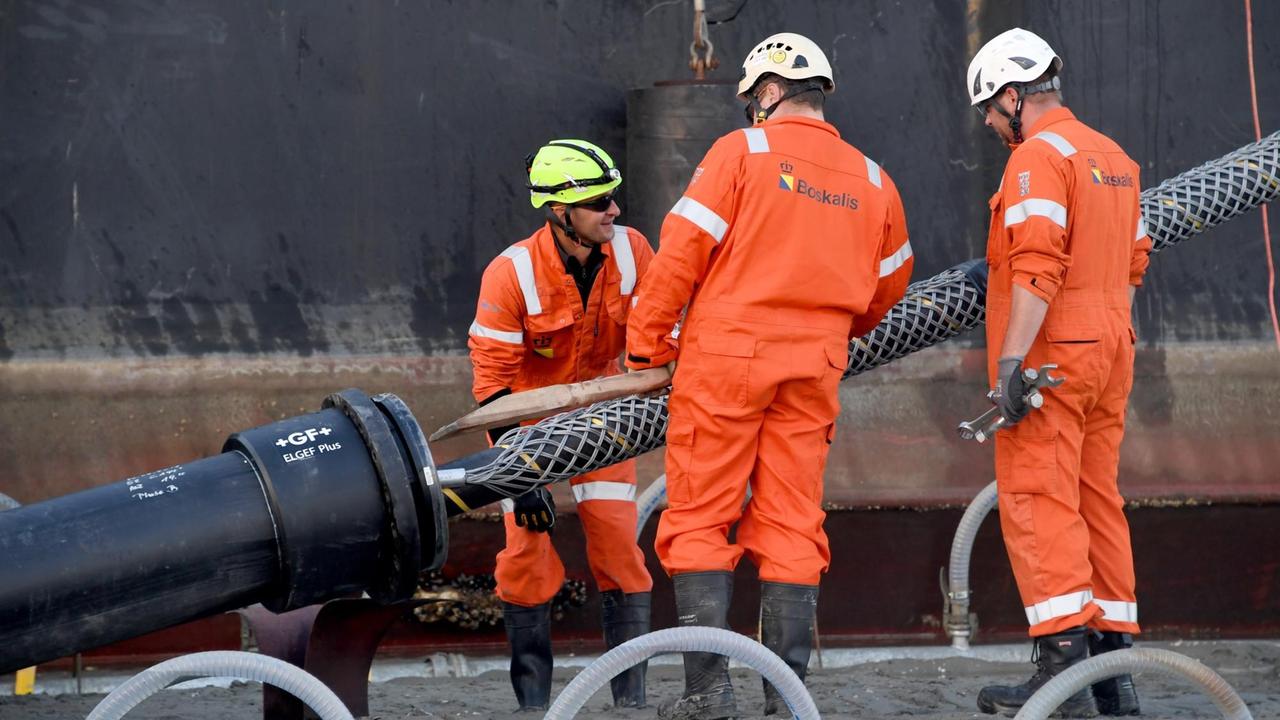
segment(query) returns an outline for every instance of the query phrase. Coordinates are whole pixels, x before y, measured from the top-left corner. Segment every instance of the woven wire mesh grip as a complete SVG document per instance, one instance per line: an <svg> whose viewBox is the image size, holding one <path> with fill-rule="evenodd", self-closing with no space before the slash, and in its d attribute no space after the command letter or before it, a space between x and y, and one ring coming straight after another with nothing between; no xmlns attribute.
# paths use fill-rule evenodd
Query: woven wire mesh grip
<svg viewBox="0 0 1280 720"><path fill-rule="evenodd" d="M849 343L849 363L842 378L849 378L950 338L983 323L985 316L986 265L984 260L970 260L927 279L910 284L903 299L894 305L872 332Z"/></svg>
<svg viewBox="0 0 1280 720"><path fill-rule="evenodd" d="M522 494L535 486L567 479L638 456L664 445L667 425L667 398L628 396L553 416L534 425L512 428L494 444L506 448L486 465L467 471L466 483L482 483L499 492L512 497Z"/></svg>
<svg viewBox="0 0 1280 720"><path fill-rule="evenodd" d="M1280 132L1276 132L1256 142L1169 179L1142 193L1140 206L1155 253L1275 199L1280 192Z"/></svg>
<svg viewBox="0 0 1280 720"><path fill-rule="evenodd" d="M664 445L667 422L666 397L630 397L598 404L545 419L535 425L512 429L496 444L508 446L495 460L467 473L466 483L484 483L504 495L517 496L538 485L571 478L639 455ZM1179 175L1141 193L1140 208L1156 251L1186 240L1275 198L1280 192L1280 131ZM986 264L977 258L910 285L905 294L873 331L849 344L849 363L843 378L852 377L948 339L984 323L985 316Z"/></svg>

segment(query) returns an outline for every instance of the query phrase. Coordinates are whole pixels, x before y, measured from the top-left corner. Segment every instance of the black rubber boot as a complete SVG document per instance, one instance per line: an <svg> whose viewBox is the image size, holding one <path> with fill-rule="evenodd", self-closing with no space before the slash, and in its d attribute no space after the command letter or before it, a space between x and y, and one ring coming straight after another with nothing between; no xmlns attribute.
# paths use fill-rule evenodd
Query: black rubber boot
<svg viewBox="0 0 1280 720"><path fill-rule="evenodd" d="M1131 674L1125 674L1094 683L1092 687L1098 708L1102 714L1112 716L1140 715L1139 701ZM1131 648L1133 643L1132 634L1109 631L1092 631L1088 638L1091 655L1097 655L1111 651Z"/></svg>
<svg viewBox="0 0 1280 720"><path fill-rule="evenodd" d="M1084 627L1076 627L1058 634L1039 637L1035 639L1032 661L1037 665L1036 673L1026 682L1017 686L987 686L980 691L977 701L978 709L987 714L1003 713L1010 716L1015 715L1032 695L1052 678L1074 665L1088 659L1088 645ZM1055 710L1051 717L1076 718L1086 718L1098 716L1098 711L1091 689L1085 688L1069 698Z"/></svg>
<svg viewBox="0 0 1280 720"><path fill-rule="evenodd" d="M611 649L627 641L648 633L650 628L650 592L624 594L620 589L602 592L602 627L607 648ZM612 678L610 682L615 707L644 707L646 703L645 692L645 678L647 666L647 660Z"/></svg>
<svg viewBox="0 0 1280 720"><path fill-rule="evenodd" d="M738 717L732 686L728 672L728 657L713 653L689 652L684 654L685 690L682 698L672 704L659 708L659 717L681 720L717 720ZM705 626L727 629L727 615L732 593L733 578L731 573L722 571L677 574L673 578L677 609L677 621L679 626Z"/></svg>
<svg viewBox="0 0 1280 720"><path fill-rule="evenodd" d="M512 655L510 673L513 689L521 711L544 711L548 708L550 695L553 663L550 638L550 603L526 607L503 602L504 623L511 648Z"/></svg>
<svg viewBox="0 0 1280 720"><path fill-rule="evenodd" d="M811 651L818 591L818 586L780 583L761 581L760 615L761 643L782 658L801 680L805 678ZM765 700L764 715L774 715L784 710L786 706L776 688L765 679L763 683Z"/></svg>

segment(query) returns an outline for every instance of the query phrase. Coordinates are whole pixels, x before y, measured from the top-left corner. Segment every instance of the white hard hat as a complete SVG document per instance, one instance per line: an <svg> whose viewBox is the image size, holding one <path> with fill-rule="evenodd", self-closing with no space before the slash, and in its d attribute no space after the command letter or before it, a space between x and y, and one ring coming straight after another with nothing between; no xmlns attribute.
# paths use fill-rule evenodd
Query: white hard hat
<svg viewBox="0 0 1280 720"><path fill-rule="evenodd" d="M1030 31L1019 28L1013 28L1000 34L985 44L974 57L969 66L967 76L967 85L972 105L976 105L992 97L1006 84L1031 82L1049 70L1060 71L1063 62L1046 41Z"/></svg>
<svg viewBox="0 0 1280 720"><path fill-rule="evenodd" d="M824 81L823 90L828 94L834 91L833 73L829 61L816 43L799 34L784 32L770 36L756 46L747 56L742 65L738 89L739 96L744 98L764 73L772 73L784 78L795 80L820 78Z"/></svg>

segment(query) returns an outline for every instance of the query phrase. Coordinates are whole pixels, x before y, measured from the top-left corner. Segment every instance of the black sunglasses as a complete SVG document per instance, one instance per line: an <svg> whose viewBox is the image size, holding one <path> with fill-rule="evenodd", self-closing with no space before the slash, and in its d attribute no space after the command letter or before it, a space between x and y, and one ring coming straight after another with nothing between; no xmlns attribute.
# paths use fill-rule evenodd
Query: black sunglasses
<svg viewBox="0 0 1280 720"><path fill-rule="evenodd" d="M572 204L573 207L583 208L597 212L604 212L608 211L615 200L615 193L609 193L599 197Z"/></svg>

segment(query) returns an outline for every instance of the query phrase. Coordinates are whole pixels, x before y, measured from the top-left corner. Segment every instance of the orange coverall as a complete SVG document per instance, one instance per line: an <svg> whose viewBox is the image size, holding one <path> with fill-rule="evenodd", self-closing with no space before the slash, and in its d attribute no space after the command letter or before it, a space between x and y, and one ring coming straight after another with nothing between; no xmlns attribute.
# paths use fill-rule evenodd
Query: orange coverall
<svg viewBox="0 0 1280 720"><path fill-rule="evenodd" d="M670 395L666 463L669 508L660 516L656 552L668 574L734 569L745 550L763 581L816 585L831 560L821 506L823 473L838 411L838 384L846 367L849 339L869 332L905 292L913 263L903 208L893 181L871 160L843 141L827 122L791 116L727 134L711 148L662 226L660 248L628 326L628 364L639 369L679 359ZM677 350L669 336L687 304ZM740 519L735 545L728 542L729 528ZM746 510L741 506L749 483L754 495Z"/></svg>
<svg viewBox="0 0 1280 720"><path fill-rule="evenodd" d="M515 392L621 373L619 359L625 345L625 329L637 282L643 277L653 258L652 248L639 232L616 224L612 242L601 246L605 259L593 283L585 308L574 280L566 271L550 228L545 225L530 237L509 247L490 263L483 275L475 319L468 332L474 376L473 395L481 402L506 389ZM589 566L600 591L648 592L653 584L636 541L635 468L632 460L574 478L570 482L586 537ZM564 583L564 567L547 534L516 526L510 500L503 500L506 547L497 557L497 594L503 601L531 607L550 601Z"/></svg>
<svg viewBox="0 0 1280 720"><path fill-rule="evenodd" d="M1131 323L1129 287L1141 284L1151 245L1139 207L1139 168L1115 142L1080 122L1064 107L1045 112L1011 154L999 189L990 202L992 217L988 243L987 335L989 376L994 387L997 361L1009 322L1014 283L1049 303L1046 318L1024 362L1024 368L1055 362L1066 383L1047 392L1045 406L996 436L996 470L1001 528L1033 637L1054 634L1079 624L1116 632L1138 633L1134 570L1128 527L1117 483L1119 453L1132 374L1136 338Z"/></svg>

